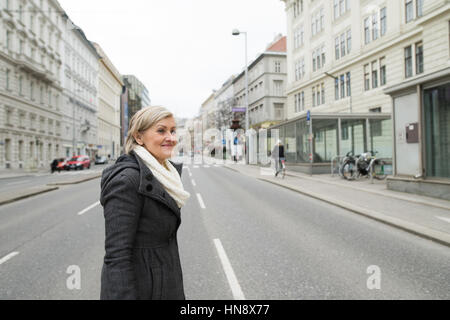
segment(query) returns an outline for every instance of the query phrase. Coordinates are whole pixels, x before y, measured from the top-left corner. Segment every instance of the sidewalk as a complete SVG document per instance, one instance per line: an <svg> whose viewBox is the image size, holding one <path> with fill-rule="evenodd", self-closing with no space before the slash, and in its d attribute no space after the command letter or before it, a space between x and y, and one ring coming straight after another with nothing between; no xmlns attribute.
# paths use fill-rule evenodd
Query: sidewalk
<svg viewBox="0 0 450 320"><path fill-rule="evenodd" d="M450 246L450 201L387 190L385 181L375 181L372 185L369 180L364 178L358 181L347 181L337 176L332 177L331 174L312 176L296 172L287 171L284 180L280 177L275 178L272 169L253 165L227 164L225 167L266 182L272 183L291 190L326 202L356 213L438 242L445 245Z"/></svg>

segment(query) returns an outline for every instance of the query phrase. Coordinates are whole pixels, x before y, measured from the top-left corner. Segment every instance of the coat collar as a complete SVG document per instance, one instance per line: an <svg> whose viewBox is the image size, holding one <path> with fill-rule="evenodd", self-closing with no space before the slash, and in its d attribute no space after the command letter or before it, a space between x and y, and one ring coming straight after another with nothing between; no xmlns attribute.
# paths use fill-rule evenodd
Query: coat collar
<svg viewBox="0 0 450 320"><path fill-rule="evenodd" d="M132 150L129 154L135 158L139 166L140 176L139 189L139 193L140 193L164 204L174 213L180 222L180 209L176 203L176 202L164 188L144 162ZM182 164L176 164L171 161L170 162L177 170L181 177L182 168Z"/></svg>

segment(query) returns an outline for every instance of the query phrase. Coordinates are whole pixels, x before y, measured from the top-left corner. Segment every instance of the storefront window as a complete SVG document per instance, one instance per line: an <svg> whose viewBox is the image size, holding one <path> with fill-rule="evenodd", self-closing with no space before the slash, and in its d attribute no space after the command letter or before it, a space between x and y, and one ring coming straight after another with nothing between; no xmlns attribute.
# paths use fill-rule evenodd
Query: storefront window
<svg viewBox="0 0 450 320"><path fill-rule="evenodd" d="M450 104L450 83L446 85L424 91L424 102L425 122L424 129L425 133L426 163L426 175L432 177L437 177L450 178Z"/></svg>
<svg viewBox="0 0 450 320"><path fill-rule="evenodd" d="M375 155L378 158L392 158L392 119L377 120L379 119L369 119L370 127L370 151L378 151Z"/></svg>
<svg viewBox="0 0 450 320"><path fill-rule="evenodd" d="M359 119L357 120L341 120L341 143L340 154L345 155L351 151L354 155L358 155L367 151L366 140L366 119Z"/></svg>
<svg viewBox="0 0 450 320"><path fill-rule="evenodd" d="M314 150L314 162L317 163L326 162L330 162L337 154L337 145L338 123L338 119L313 119Z"/></svg>
<svg viewBox="0 0 450 320"><path fill-rule="evenodd" d="M310 148L308 137L309 131L309 127L306 123L306 119L301 121L296 122L296 131L297 137L296 144L297 142L296 151L296 161L299 163L307 163L309 162L309 158Z"/></svg>
<svg viewBox="0 0 450 320"><path fill-rule="evenodd" d="M296 140L296 130L295 123L291 123L285 126L285 136L284 140L285 146L285 151L286 161L289 162L296 162L296 145L297 147Z"/></svg>

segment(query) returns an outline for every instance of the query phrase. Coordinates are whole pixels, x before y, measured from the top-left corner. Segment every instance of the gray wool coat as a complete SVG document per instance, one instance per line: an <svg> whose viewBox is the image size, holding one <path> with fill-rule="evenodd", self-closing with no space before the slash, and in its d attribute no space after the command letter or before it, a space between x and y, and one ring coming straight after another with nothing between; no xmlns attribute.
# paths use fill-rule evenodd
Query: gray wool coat
<svg viewBox="0 0 450 320"><path fill-rule="evenodd" d="M105 254L101 277L101 290L100 299L105 300L115 299L152 300L166 299L171 300L185 299L183 284L182 271L177 240L177 231L181 223L180 210L175 201L164 189L161 184L154 176L151 171L135 153L131 151L131 155L122 155L115 164L104 170L101 181L101 194L100 201L104 209L105 225ZM175 167L181 176L182 164L176 164L171 162Z"/></svg>

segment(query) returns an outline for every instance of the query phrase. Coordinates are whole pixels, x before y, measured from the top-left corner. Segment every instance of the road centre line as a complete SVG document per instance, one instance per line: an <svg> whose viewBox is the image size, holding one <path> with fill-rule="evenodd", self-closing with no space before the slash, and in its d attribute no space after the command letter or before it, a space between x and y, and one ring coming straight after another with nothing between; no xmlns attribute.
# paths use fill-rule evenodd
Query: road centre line
<svg viewBox="0 0 450 320"><path fill-rule="evenodd" d="M213 239L214 243L216 247L218 253L229 284L234 298L236 300L245 300L245 297L240 286L232 267L220 240L221 239Z"/></svg>
<svg viewBox="0 0 450 320"><path fill-rule="evenodd" d="M78 213L78 215L82 215L93 208L100 204L100 201L97 201L97 202L91 205Z"/></svg>
<svg viewBox="0 0 450 320"><path fill-rule="evenodd" d="M201 208L204 209L206 208L202 198L200 194L199 193L195 194L197 195L197 198Z"/></svg>
<svg viewBox="0 0 450 320"><path fill-rule="evenodd" d="M195 188L196 185L195 180L193 179L191 179L191 182Z"/></svg>
<svg viewBox="0 0 450 320"><path fill-rule="evenodd" d="M0 265L9 260L15 256L19 254L19 252L13 252L0 259Z"/></svg>

